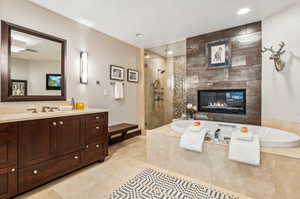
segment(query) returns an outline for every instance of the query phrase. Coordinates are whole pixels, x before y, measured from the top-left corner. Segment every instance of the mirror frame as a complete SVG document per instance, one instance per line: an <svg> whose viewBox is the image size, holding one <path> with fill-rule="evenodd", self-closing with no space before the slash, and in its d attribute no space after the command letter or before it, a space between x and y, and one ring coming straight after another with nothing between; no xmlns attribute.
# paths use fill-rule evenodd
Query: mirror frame
<svg viewBox="0 0 300 199"><path fill-rule="evenodd" d="M16 25L5 21L1 21L1 102L34 101L65 101L66 99L65 71L66 57L66 49L67 41L63 39L53 36L36 31L31 29ZM28 34L52 41L62 43L61 60L61 76L62 74L61 83L61 95L59 96L50 95L48 96L43 95L21 96L12 96L10 92L11 90L11 83L10 64L9 62L11 54L10 48L11 38L11 32L12 30Z"/></svg>

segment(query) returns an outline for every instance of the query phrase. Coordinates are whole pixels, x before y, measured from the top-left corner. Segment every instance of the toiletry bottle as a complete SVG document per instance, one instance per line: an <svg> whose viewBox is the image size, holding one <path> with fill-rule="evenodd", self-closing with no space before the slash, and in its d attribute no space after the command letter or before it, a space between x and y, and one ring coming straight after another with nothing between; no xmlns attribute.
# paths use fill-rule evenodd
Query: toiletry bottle
<svg viewBox="0 0 300 199"><path fill-rule="evenodd" d="M75 104L75 100L73 96L71 100L72 109L75 110L76 108Z"/></svg>

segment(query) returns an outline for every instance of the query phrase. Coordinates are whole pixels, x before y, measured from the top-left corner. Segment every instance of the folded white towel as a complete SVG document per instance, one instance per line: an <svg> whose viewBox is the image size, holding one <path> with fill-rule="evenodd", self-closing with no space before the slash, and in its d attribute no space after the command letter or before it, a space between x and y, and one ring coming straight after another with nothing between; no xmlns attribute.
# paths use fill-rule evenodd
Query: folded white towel
<svg viewBox="0 0 300 199"><path fill-rule="evenodd" d="M210 129L205 128L201 128L200 131L193 131L191 130L196 130L191 127L181 136L180 143L180 147L185 149L198 152L202 152L203 150L203 145L205 137L209 130Z"/></svg>
<svg viewBox="0 0 300 199"><path fill-rule="evenodd" d="M244 163L258 166L259 164L260 166L260 144L258 135L253 135L253 140L251 141L243 141L238 139L237 137L237 133L235 131L232 135L229 147L229 159L231 160L238 161Z"/></svg>
<svg viewBox="0 0 300 199"><path fill-rule="evenodd" d="M239 131L235 133L237 134L236 135L238 140L247 141L253 141L253 135L254 137L253 132L251 132L243 133Z"/></svg>
<svg viewBox="0 0 300 199"><path fill-rule="evenodd" d="M124 97L124 87L122 82L115 82L114 94L114 98L117 100L125 98Z"/></svg>

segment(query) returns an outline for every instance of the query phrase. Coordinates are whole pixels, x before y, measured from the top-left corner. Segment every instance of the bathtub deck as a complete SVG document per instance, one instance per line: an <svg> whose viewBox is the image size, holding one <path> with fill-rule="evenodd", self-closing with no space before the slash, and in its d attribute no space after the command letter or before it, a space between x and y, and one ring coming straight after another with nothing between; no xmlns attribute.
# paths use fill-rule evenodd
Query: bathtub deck
<svg viewBox="0 0 300 199"><path fill-rule="evenodd" d="M148 162L162 168L182 174L199 180L214 185L255 198L274 199L281 199L285 198L294 199L299 199L300 191L300 186L299 182L300 176L300 148L286 148L282 149L276 148L262 148L261 163L259 167L232 161L228 159L228 145L211 142L205 142L203 154L184 150L179 147L179 142L181 134L171 130L170 125L167 125L147 132L147 158Z"/></svg>

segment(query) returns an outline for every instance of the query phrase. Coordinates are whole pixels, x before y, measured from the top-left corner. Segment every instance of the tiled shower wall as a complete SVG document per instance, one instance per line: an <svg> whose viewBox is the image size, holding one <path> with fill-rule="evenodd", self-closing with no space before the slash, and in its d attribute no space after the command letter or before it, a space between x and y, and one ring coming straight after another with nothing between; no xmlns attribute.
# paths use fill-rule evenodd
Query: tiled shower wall
<svg viewBox="0 0 300 199"><path fill-rule="evenodd" d="M187 102L197 105L197 90L216 89L247 89L247 102L246 106L247 110L247 115L215 114L207 114L209 118L220 121L224 121L242 123L261 125L261 73L262 69L261 52L261 22L250 24L216 32L206 34L187 39L187 63L186 82ZM207 69L207 64L208 60L206 54L206 46L208 42L215 41L229 39L231 43L232 63L232 68L211 69Z"/></svg>
<svg viewBox="0 0 300 199"><path fill-rule="evenodd" d="M186 91L185 87L186 73L186 56L177 56L173 58L173 72L174 70L173 91L173 118L180 118L183 113L185 113L186 107Z"/></svg>

